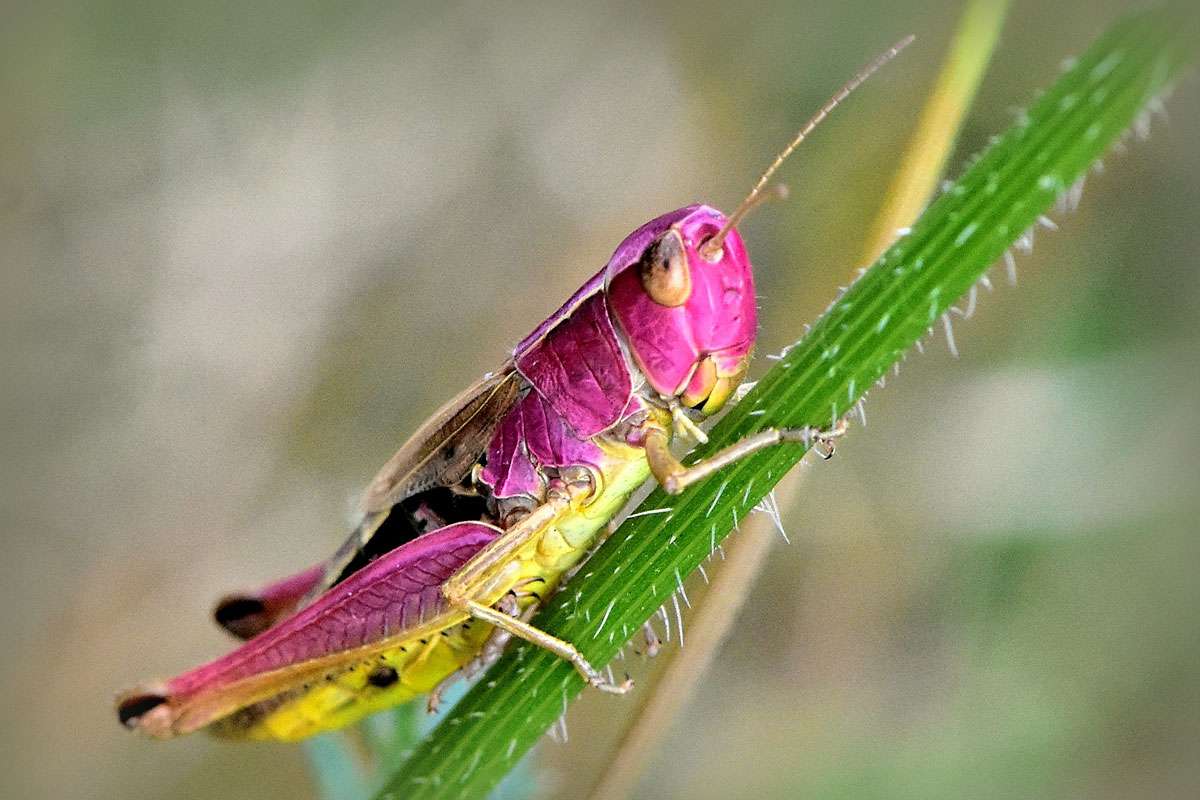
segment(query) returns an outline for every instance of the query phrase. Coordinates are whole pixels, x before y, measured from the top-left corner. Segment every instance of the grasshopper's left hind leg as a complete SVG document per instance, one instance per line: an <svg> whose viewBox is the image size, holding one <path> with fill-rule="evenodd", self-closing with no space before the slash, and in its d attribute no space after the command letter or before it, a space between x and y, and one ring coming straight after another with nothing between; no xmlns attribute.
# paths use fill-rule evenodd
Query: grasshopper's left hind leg
<svg viewBox="0 0 1200 800"><path fill-rule="evenodd" d="M488 668L498 660L511 637L511 633L497 628L493 630L484 643L478 655L438 683L427 697L426 710L428 714L436 714L440 707L444 693L461 679L469 680ZM517 592L511 591L495 604L495 608L505 614L527 620L538 608L537 604L530 605L523 613L519 606Z"/></svg>
<svg viewBox="0 0 1200 800"><path fill-rule="evenodd" d="M467 601L465 608L474 617L487 622L515 636L550 651L572 664L589 685L602 691L614 694L624 694L632 688L634 682L628 677L620 683L611 682L600 673L573 644L558 638L523 620L509 616L494 608L475 601Z"/></svg>
<svg viewBox="0 0 1200 800"><path fill-rule="evenodd" d="M806 445L820 445L822 457L828 459L834 454L834 441L846 433L846 420L840 420L831 430L820 430L808 427L791 429L769 428L738 441L696 464L686 467L669 451L670 439L665 430L654 427L647 430L645 443L648 462L656 480L668 494L678 494L688 486L727 466L763 449L785 443L802 443Z"/></svg>
<svg viewBox="0 0 1200 800"><path fill-rule="evenodd" d="M442 591L450 605L509 634L548 650L571 663L590 685L605 692L623 694L632 688L633 682L629 678L617 684L606 679L573 644L550 634L485 602L496 584L513 564L513 558L522 547L543 534L546 526L551 524L571 502L568 497L553 497L479 552L453 576L443 584Z"/></svg>

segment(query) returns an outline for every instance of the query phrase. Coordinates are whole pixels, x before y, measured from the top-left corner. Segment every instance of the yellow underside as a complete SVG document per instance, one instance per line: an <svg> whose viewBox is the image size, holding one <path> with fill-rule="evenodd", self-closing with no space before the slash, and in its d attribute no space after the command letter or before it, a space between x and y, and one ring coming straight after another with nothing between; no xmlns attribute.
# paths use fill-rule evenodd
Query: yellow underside
<svg viewBox="0 0 1200 800"><path fill-rule="evenodd" d="M295 740L349 725L369 714L392 707L433 690L438 684L476 657L494 628L457 612L447 612L438 620L435 632L406 640L287 699L251 727L236 731L236 735L257 739ZM604 452L601 493L586 506L566 510L547 525L518 555L519 570L505 570L505 582L491 601L497 600L511 589L537 576L545 580L547 585L535 587L543 598L557 585L564 572L576 564L595 541L598 533L620 510L632 492L645 482L650 474L643 449L619 443L597 442ZM394 668L398 680L383 688L370 684L369 676ZM525 598L525 605L534 602L533 598Z"/></svg>

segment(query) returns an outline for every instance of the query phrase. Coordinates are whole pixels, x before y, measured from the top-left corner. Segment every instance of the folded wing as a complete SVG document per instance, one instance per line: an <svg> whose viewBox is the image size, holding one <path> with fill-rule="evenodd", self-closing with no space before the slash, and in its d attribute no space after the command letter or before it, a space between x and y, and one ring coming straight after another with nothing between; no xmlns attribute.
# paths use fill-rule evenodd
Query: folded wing
<svg viewBox="0 0 1200 800"><path fill-rule="evenodd" d="M122 724L160 738L194 731L246 707L334 675L400 642L455 624L457 612L447 610L440 588L443 582L500 533L499 529L483 523L467 522L450 525L420 537L388 553L347 578L298 613L268 629L225 656L159 684L130 690L118 699L118 715Z"/></svg>

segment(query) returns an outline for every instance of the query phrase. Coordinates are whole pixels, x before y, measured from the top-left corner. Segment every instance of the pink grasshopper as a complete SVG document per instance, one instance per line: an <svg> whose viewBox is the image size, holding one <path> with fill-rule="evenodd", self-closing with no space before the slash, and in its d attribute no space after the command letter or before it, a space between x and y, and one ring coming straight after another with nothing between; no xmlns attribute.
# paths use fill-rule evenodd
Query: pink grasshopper
<svg viewBox="0 0 1200 800"><path fill-rule="evenodd" d="M770 166L741 205L729 217L705 205L690 205L655 218L626 237L604 267L518 345L509 361L443 407L385 465L364 493L361 523L329 561L252 593L225 598L214 612L219 623L246 642L228 654L169 680L122 693L116 704L122 724L160 738L206 728L230 736L292 740L346 725L370 713L428 693L432 708L447 680L477 672L515 635L568 659L590 685L607 692L624 693L632 684L610 682L572 646L528 622L541 601L581 559L636 489L651 476L671 494L756 450L786 442L820 443L832 455L832 439L843 430L767 429L687 467L669 451L674 435L704 439L696 423L719 410L742 381L755 342L757 318L751 263L735 225L762 200L769 178L812 129L857 86L911 41L910 36L877 58L829 100Z"/></svg>

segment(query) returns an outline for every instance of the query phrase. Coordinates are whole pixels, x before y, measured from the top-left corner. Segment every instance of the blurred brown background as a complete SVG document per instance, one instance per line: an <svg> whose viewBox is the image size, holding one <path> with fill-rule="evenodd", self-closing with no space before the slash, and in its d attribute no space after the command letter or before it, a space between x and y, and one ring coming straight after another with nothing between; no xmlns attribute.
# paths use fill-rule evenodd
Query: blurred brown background
<svg viewBox="0 0 1200 800"><path fill-rule="evenodd" d="M946 46L957 3L612 4L544 5L327 3L145 5L118 1L6 8L0 38L0 365L0 494L2 641L0 796L43 798L315 798L302 749L222 743L200 736L162 745L120 731L109 702L117 688L209 658L227 645L206 615L215 596L316 561L341 539L358 489L424 415L486 369L605 260L622 236L645 219L696 199L731 208L801 120L868 57L909 31L919 41L827 123L783 172L794 199L762 211L743 228L758 267L766 353L792 340L854 273L866 230ZM1198 466L1200 309L1200 108L1195 78L1182 84L1152 134L1089 181L1080 209L1020 261L1020 287L984 294L976 317L957 326L958 361L939 338L868 402L869 428L855 430L833 461L808 470L800 501L784 514L793 544L778 546L734 634L639 791L642 797L1195 797L1200 781ZM1124 8L1123 3L1016 3L952 164L958 166ZM570 714L571 744L542 743L536 771L543 794L573 796L603 767L607 737L633 701L586 697Z"/></svg>

